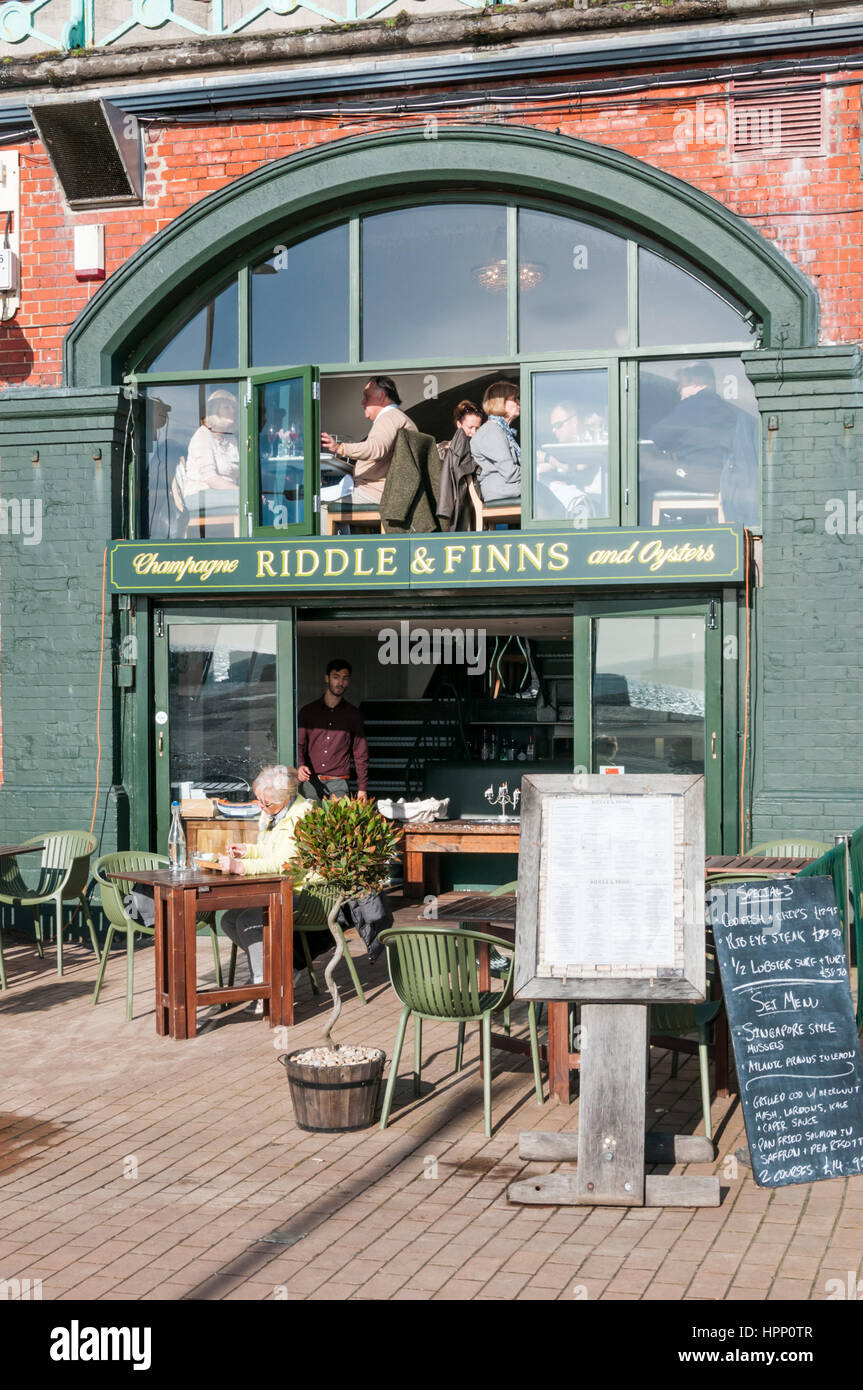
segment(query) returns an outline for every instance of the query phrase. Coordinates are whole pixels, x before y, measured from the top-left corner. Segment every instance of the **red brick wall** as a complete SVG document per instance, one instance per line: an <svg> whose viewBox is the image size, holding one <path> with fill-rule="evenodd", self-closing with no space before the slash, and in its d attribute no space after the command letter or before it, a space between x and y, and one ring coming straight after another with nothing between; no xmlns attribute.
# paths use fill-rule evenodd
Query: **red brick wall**
<svg viewBox="0 0 863 1390"><path fill-rule="evenodd" d="M826 93L827 154L813 159L730 160L718 111L725 112L724 85L664 91L657 104L622 104L621 98L590 99L592 110L563 116L538 109L504 114L509 124L532 125L612 146L695 185L750 221L815 282L821 298L822 343L841 343L863 339L863 251L861 247L860 88L852 83L863 71L845 73L848 86L831 86ZM76 282L72 261L72 227L76 221L105 223L108 274L181 212L213 191L272 160L315 144L395 124L390 117L349 127L329 119L233 125L151 126L146 137L146 207L77 215L66 211L42 147L35 143L21 145L22 301L16 319L0 328L0 384L54 385L61 381L62 337L98 285ZM494 119L496 113L483 106L480 119ZM459 119L477 120L468 107Z"/></svg>

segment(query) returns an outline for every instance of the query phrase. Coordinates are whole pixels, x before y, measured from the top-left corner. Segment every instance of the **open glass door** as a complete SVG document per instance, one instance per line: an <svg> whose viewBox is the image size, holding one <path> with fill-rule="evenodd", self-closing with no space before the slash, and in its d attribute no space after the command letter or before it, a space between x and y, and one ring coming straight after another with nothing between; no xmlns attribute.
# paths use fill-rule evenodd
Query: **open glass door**
<svg viewBox="0 0 863 1390"><path fill-rule="evenodd" d="M279 534L312 534L316 530L318 510L319 406L319 377L317 368L306 366L287 373L256 375L250 378L247 405L248 450L252 463L251 475L250 518L256 532Z"/></svg>
<svg viewBox="0 0 863 1390"><path fill-rule="evenodd" d="M722 851L722 690L721 633L716 619L717 605L708 601L688 603L658 600L635 607L629 604L596 604L589 614L576 618L577 681L581 695L575 706L577 762L598 774L704 774L708 852Z"/></svg>
<svg viewBox="0 0 863 1390"><path fill-rule="evenodd" d="M217 614L203 607L195 610L162 610L156 614L154 638L155 705L154 732L158 847L167 844L171 801L179 798L180 784L189 783L206 794L241 800L251 800L251 782L264 765L292 762L294 754L293 687L293 618L280 610L280 617L240 609Z"/></svg>
<svg viewBox="0 0 863 1390"><path fill-rule="evenodd" d="M523 514L529 524L549 527L555 524L583 529L620 524L618 409L617 379L609 360L589 363L558 363L553 367L523 367L522 399L527 405L522 461Z"/></svg>

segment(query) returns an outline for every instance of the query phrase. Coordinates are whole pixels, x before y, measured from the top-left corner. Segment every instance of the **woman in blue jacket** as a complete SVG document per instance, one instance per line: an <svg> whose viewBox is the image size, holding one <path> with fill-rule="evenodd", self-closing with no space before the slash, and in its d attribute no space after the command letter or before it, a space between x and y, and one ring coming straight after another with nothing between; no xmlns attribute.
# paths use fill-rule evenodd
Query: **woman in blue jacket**
<svg viewBox="0 0 863 1390"><path fill-rule="evenodd" d="M485 503L521 497L521 450L510 425L520 414L520 388L512 382L501 380L488 387L483 397L482 407L488 417L470 441L471 453L479 468L477 479L481 496Z"/></svg>

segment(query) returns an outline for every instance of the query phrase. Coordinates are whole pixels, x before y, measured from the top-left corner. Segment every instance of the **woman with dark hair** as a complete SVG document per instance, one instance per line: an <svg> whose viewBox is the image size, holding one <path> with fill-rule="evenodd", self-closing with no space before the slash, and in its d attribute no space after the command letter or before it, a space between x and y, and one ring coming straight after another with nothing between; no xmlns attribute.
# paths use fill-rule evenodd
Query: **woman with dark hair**
<svg viewBox="0 0 863 1390"><path fill-rule="evenodd" d="M462 400L456 407L454 413L455 433L449 443L439 445L442 463L440 489L437 511L442 530L463 530L472 529L467 497L468 481L475 471L476 465L471 453L471 440L482 426L483 418L481 410L470 400Z"/></svg>
<svg viewBox="0 0 863 1390"><path fill-rule="evenodd" d="M503 380L494 383L487 388L481 404L488 417L470 441L471 453L478 467L478 481L480 493L484 502L490 502L518 497L521 490L521 449L510 425L520 415L520 393L517 384Z"/></svg>

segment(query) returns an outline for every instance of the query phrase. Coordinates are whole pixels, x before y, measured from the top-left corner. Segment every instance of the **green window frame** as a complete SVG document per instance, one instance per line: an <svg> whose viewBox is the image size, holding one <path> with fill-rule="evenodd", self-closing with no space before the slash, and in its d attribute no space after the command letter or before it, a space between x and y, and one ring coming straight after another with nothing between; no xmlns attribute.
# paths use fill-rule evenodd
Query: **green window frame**
<svg viewBox="0 0 863 1390"><path fill-rule="evenodd" d="M169 664L169 649L172 630L188 627L217 627L273 624L276 628L277 652L276 660L277 676L276 743L278 762L287 765L294 763L296 748L295 703L295 609L281 605L269 607L263 613L260 607L196 605L182 605L155 606L152 641L153 679L152 703L146 712L154 743L153 778L157 846L164 853L170 824L170 778L171 742ZM142 702L146 697L142 685Z"/></svg>
<svg viewBox="0 0 863 1390"><path fill-rule="evenodd" d="M429 372L486 367L491 359L511 373L520 373L524 403L533 376L543 370L609 369L609 476L613 525L637 526L638 508L637 378L639 362L652 359L737 358L756 344L751 341L668 344L647 348L638 347L638 250L644 245L713 289L755 326L756 320L735 295L689 261L649 235L637 234L588 210L568 211L543 198L495 198L486 193L444 191L412 198L392 197L356 206L348 218L337 214L311 219L284 241L287 248L346 221L349 227L349 360L345 362L290 363L253 367L251 363L251 268L272 254L272 239L240 254L228 267L208 278L134 353L123 381L132 396L141 388L204 382L245 382L247 398L266 382L303 372L322 376L423 370ZM454 202L492 204L507 207L506 352L499 354L434 359L368 360L361 357L362 218L391 210ZM541 211L598 227L622 238L627 242L628 338L616 349L521 354L518 349L518 209ZM238 363L235 369L153 373L142 366L235 275L238 280ZM313 534L319 529L317 501L307 510L303 525L276 529L262 524L258 502L259 464L251 430L247 429L240 448L241 463L240 498L250 535ZM529 409L522 414L522 530L549 529L552 522L532 519L532 426ZM320 466L315 462L314 487L306 496L317 498ZM142 515L137 505L134 537L141 536ZM312 403L306 430L318 430Z"/></svg>

